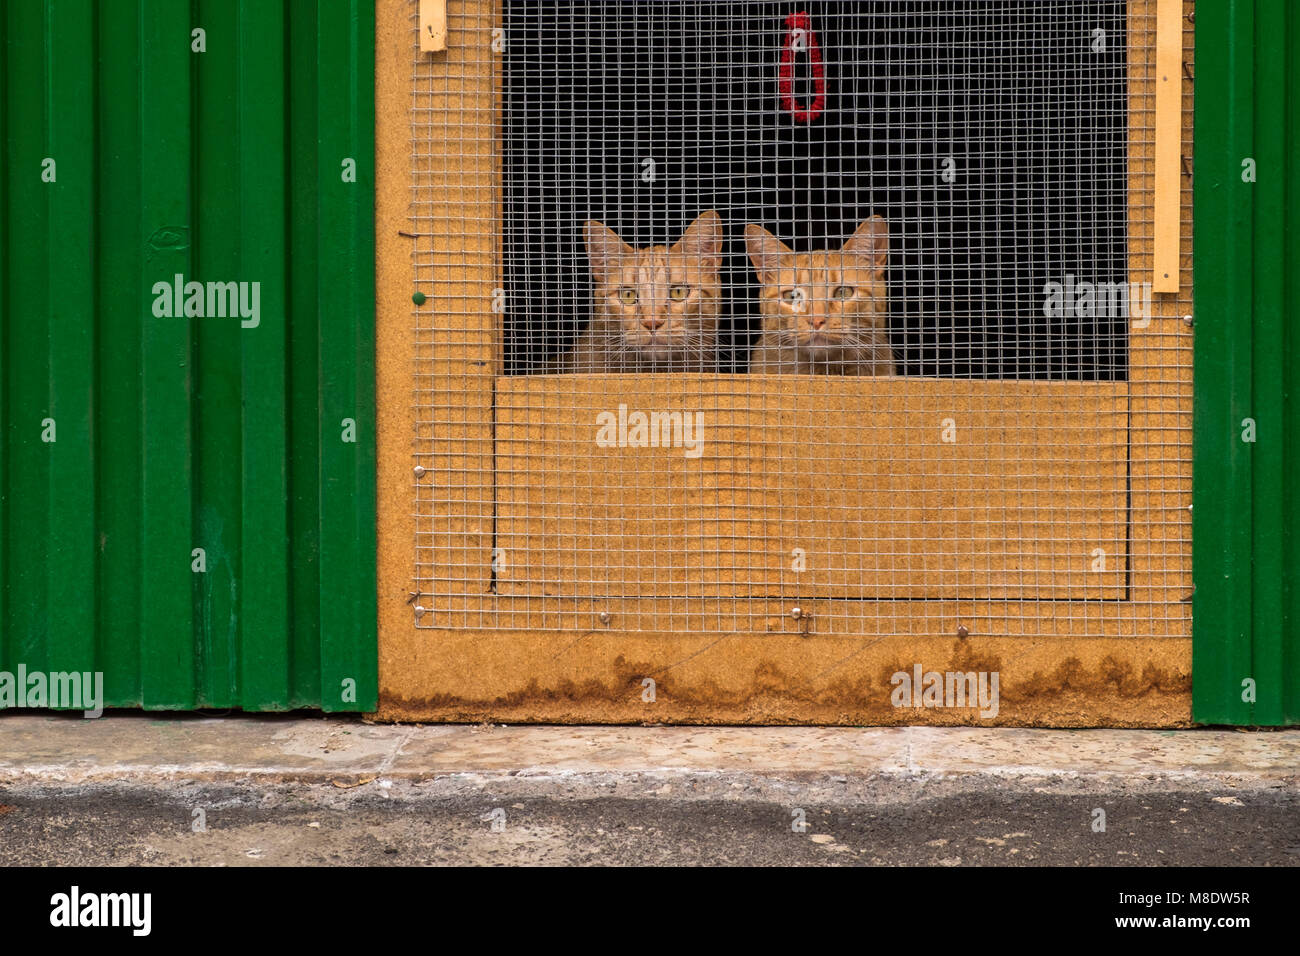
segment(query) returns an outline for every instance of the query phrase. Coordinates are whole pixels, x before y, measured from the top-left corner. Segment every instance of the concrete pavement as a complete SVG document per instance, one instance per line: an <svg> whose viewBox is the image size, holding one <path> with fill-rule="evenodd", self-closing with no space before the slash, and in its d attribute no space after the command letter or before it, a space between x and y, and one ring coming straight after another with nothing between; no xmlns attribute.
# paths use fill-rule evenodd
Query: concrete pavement
<svg viewBox="0 0 1300 956"><path fill-rule="evenodd" d="M0 865L60 860L93 863L291 864L560 863L633 864L683 863L957 865L1300 863L1300 732L851 728L543 727L374 725L353 717L117 714L98 719L31 713L0 715Z"/></svg>

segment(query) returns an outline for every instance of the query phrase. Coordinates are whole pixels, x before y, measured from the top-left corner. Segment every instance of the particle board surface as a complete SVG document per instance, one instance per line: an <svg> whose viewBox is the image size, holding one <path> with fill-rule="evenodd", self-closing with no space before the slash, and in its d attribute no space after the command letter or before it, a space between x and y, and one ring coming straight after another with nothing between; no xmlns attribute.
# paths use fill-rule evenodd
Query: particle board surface
<svg viewBox="0 0 1300 956"><path fill-rule="evenodd" d="M1121 599L1126 588L1127 390L1125 384L774 376L700 376L687 379L647 376L523 376L498 380L496 398L496 593L504 595L680 597L920 598Z"/></svg>
<svg viewBox="0 0 1300 956"><path fill-rule="evenodd" d="M418 169L412 162L416 113L411 77L419 49L416 0L378 0L376 99L379 469L380 719L432 721L742 723L981 723L1066 726L1181 726L1190 721L1190 576L1191 398L1190 259L1191 237L1190 171L1185 162L1180 194L1180 292L1156 297L1151 320L1130 332L1130 381L1097 386L1095 408L1059 421L1063 441L1089 444L1090 454L1071 459L1072 476L1096 482L1062 490L1069 502L1116 495L1114 448L1126 448L1127 527L1058 511L1048 542L1119 536L1126 599L1038 601L997 580L1010 566L966 570L991 590L976 598L957 588L932 597L893 601L845 598L847 591L890 584L846 563L804 601L806 628L792 623L786 599L721 595L690 606L652 594L627 594L611 615L594 599L541 593L521 581L495 588L489 576L445 601L411 593L420 569L485 567L493 544L493 530L465 520L468 506L505 490L524 495L514 521L526 553L547 547L530 528L533 478L502 465L534 429L560 443L576 441L578 403L534 419L517 414L545 380L502 380L494 367L498 328L478 294L492 284L493 230L482 226L498 202L492 157L467 147L444 169ZM1130 0L1130 258L1132 282L1150 281L1153 263L1154 0ZM449 0L447 81L418 102L478 122L495 110L496 85L472 65L486 63L493 9L490 0ZM999 671L1002 704L996 717L982 720L969 711L899 708L890 703L891 677L918 664L933 670ZM447 264L423 320L412 305L414 237L433 225L442 208L443 225L479 237L466 272ZM967 492L938 457L922 457L936 497L906 502L917 516ZM419 385L432 375L465 396L455 414L421 415ZM906 382L908 405L934 415L939 397L927 382ZM425 528L415 518L415 495L429 493L442 509ZM1182 85L1183 151L1190 156L1191 82ZM1069 572L1060 581L1085 593L1108 582ZM436 437L422 487L412 472L432 433ZM913 566L894 585L933 587ZM1184 60L1193 67L1188 1L1184 9ZM473 336L449 322L473 315ZM1016 429L1016 422L986 420L978 427ZM1049 560L1055 551L1039 542L1034 560ZM645 403L647 394L629 383L628 399ZM916 560L905 544L894 542L901 561ZM758 536L787 544L779 527ZM963 383L946 382L949 397L962 395ZM902 429L929 430L934 424L899 422ZM745 406L739 420L753 424L754 405ZM711 634L728 614L735 627ZM412 204L418 184L428 205ZM1016 544L1003 557L1027 553ZM845 531L840 551L852 554Z"/></svg>

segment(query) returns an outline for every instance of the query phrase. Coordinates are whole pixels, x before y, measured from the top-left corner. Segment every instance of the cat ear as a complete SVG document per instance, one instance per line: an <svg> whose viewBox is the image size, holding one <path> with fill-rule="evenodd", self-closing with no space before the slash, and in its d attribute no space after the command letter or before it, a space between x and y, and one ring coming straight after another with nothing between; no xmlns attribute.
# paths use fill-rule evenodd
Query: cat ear
<svg viewBox="0 0 1300 956"><path fill-rule="evenodd" d="M867 261L875 270L883 270L887 264L888 244L888 225L882 217L874 215L862 223L842 248L843 252Z"/></svg>
<svg viewBox="0 0 1300 956"><path fill-rule="evenodd" d="M634 250L627 244L612 230L595 220L590 220L585 223L584 234L588 257L593 277L597 283L602 282L609 273L613 262L626 256L634 254Z"/></svg>
<svg viewBox="0 0 1300 956"><path fill-rule="evenodd" d="M687 229L681 238L670 251L675 254L702 260L713 259L715 269L719 263L723 236L722 219L715 210L708 210L700 215Z"/></svg>
<svg viewBox="0 0 1300 956"><path fill-rule="evenodd" d="M794 253L775 236L759 225L751 223L747 225L744 232L746 248L760 281L769 284L775 284L779 281L778 276L783 268L789 268L789 259Z"/></svg>

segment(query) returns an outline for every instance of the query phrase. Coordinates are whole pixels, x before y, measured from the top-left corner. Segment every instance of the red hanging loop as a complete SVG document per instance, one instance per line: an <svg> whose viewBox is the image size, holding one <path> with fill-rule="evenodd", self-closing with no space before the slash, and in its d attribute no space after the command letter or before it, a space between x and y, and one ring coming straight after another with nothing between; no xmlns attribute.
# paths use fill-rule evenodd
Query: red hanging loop
<svg viewBox="0 0 1300 956"><path fill-rule="evenodd" d="M822 57L816 34L811 28L811 18L803 11L789 15L786 19L787 33L783 47L780 70L780 90L783 108L798 122L809 123L823 113L825 102L825 83ZM806 110L800 108L793 95L793 74L794 62L800 46L807 50L814 88L814 98Z"/></svg>

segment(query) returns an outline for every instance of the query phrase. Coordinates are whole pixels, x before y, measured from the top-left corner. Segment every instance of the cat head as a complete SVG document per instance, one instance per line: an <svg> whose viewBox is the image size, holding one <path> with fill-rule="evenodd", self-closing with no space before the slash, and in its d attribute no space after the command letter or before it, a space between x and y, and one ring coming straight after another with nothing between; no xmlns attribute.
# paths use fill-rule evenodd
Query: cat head
<svg viewBox="0 0 1300 956"><path fill-rule="evenodd" d="M720 279L722 236L722 222L718 213L710 209L699 216L674 245L633 249L613 231L596 220L587 221L584 232L587 253L593 278L594 306L593 323L601 323L607 334L610 348L619 352L618 358L635 358L651 363L712 360L717 345L717 327L721 309Z"/></svg>
<svg viewBox="0 0 1300 956"><path fill-rule="evenodd" d="M750 223L745 230L746 248L761 284L760 305L765 333L774 333L783 345L796 347L806 357L832 359L846 349L879 345L888 341L886 269L888 249L888 225L880 216L873 216L861 224L838 251L794 252L763 227Z"/></svg>

